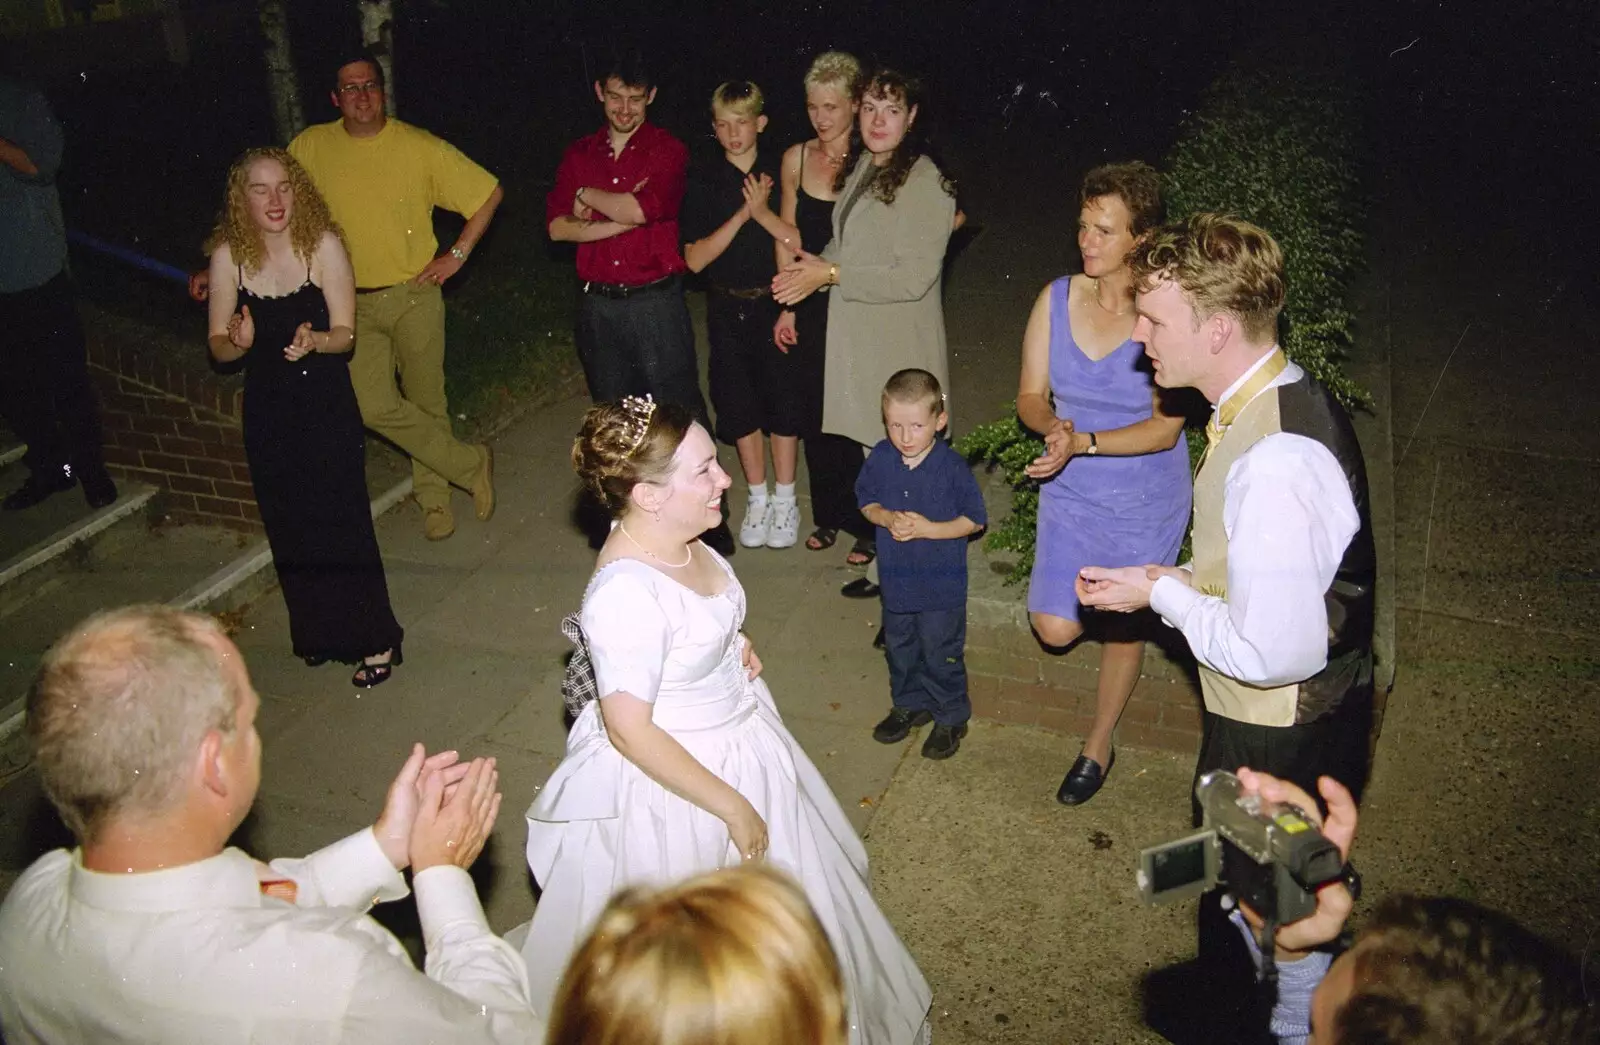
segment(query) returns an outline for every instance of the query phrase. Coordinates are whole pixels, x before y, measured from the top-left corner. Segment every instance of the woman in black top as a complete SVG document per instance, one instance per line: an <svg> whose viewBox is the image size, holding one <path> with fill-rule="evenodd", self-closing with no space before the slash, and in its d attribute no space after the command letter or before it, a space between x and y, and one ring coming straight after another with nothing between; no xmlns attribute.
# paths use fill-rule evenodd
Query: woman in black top
<svg viewBox="0 0 1600 1045"><path fill-rule="evenodd" d="M210 240L209 348L219 364L241 363L245 371L244 440L254 489L289 614L294 652L312 666L330 660L360 663L351 683L365 689L385 682L401 659L402 630L393 616L371 517L365 477L364 434L348 370L354 323L354 276L339 230L304 170L285 150L270 148L248 150L231 168L222 212Z"/></svg>

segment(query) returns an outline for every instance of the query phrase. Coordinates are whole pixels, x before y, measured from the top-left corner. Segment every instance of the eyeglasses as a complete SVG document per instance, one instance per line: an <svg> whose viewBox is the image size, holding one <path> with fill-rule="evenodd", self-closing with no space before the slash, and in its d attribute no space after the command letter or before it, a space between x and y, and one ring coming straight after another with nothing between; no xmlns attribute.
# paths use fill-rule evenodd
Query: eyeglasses
<svg viewBox="0 0 1600 1045"><path fill-rule="evenodd" d="M383 85L375 81L368 81L360 83L340 85L337 90L342 96L350 97L360 93L375 93L383 91Z"/></svg>

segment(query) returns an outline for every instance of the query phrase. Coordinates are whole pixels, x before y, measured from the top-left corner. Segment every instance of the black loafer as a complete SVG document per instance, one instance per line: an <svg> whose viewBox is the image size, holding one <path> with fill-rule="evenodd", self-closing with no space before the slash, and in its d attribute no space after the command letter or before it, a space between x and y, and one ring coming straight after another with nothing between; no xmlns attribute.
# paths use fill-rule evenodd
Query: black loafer
<svg viewBox="0 0 1600 1045"><path fill-rule="evenodd" d="M942 724L935 724L925 741L921 750L922 757L932 760L942 760L953 756L959 749L961 741L967 733L968 727L964 724L949 726Z"/></svg>
<svg viewBox="0 0 1600 1045"><path fill-rule="evenodd" d="M1106 767L1102 768L1097 761L1080 754L1073 764L1059 788L1056 797L1058 802L1068 806L1086 803L1098 793L1115 762L1115 752L1113 751Z"/></svg>
<svg viewBox="0 0 1600 1045"><path fill-rule="evenodd" d="M855 599L867 599L879 597L881 589L879 585L872 582L867 577L859 577L842 586L840 593L845 597Z"/></svg>
<svg viewBox="0 0 1600 1045"><path fill-rule="evenodd" d="M886 650L886 638L884 629L881 626L877 631L872 644L874 649L881 650Z"/></svg>
<svg viewBox="0 0 1600 1045"><path fill-rule="evenodd" d="M880 743L894 744L906 739L912 728L924 725L932 721L932 714L926 710L912 711L895 706L889 713L873 730L873 738Z"/></svg>

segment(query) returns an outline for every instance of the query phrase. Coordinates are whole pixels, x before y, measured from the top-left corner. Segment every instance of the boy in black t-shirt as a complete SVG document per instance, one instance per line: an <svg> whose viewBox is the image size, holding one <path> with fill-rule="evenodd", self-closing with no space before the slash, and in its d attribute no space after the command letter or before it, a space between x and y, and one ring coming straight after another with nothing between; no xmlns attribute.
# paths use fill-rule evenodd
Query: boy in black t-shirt
<svg viewBox="0 0 1600 1045"><path fill-rule="evenodd" d="M967 584L967 538L985 528L987 510L968 463L938 435L948 422L938 378L921 369L895 372L883 390L882 407L888 437L873 448L860 471L855 493L863 515L876 526L885 641L894 707L874 729L873 737L884 744L902 741L914 726L935 723L922 748L923 757L944 760L957 752L971 714L964 660Z"/></svg>
<svg viewBox="0 0 1600 1045"><path fill-rule="evenodd" d="M799 380L789 355L774 344L772 332L779 311L769 291L776 265L774 243L799 244L798 232L774 214L767 201L779 173L775 161L758 153L758 137L766 125L760 88L747 81L719 85L712 98L713 128L723 151L718 159L693 163L681 218L685 262L691 270L706 275L710 389L717 438L736 447L750 496L738 539L744 547L788 548L796 544L799 516L794 493L800 417L793 397L785 393ZM770 436L776 487L768 492L764 433Z"/></svg>

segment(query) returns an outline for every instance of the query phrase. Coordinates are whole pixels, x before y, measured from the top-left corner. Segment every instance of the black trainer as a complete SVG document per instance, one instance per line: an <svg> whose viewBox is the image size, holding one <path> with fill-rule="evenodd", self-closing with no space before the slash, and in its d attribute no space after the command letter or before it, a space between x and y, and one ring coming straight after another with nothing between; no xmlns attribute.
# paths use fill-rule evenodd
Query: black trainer
<svg viewBox="0 0 1600 1045"><path fill-rule="evenodd" d="M73 488L77 481L65 468L31 472L23 484L0 502L0 509L8 511L25 510L33 507L57 493Z"/></svg>
<svg viewBox="0 0 1600 1045"><path fill-rule="evenodd" d="M961 741L967 733L969 727L965 723L953 726L937 723L929 733L922 747L921 753L924 758L942 760L953 756L959 749Z"/></svg>
<svg viewBox="0 0 1600 1045"><path fill-rule="evenodd" d="M880 743L893 744L903 741L909 734L912 728L924 725L932 721L932 714L924 710L912 711L895 706L885 718L876 725L873 731L873 738Z"/></svg>

